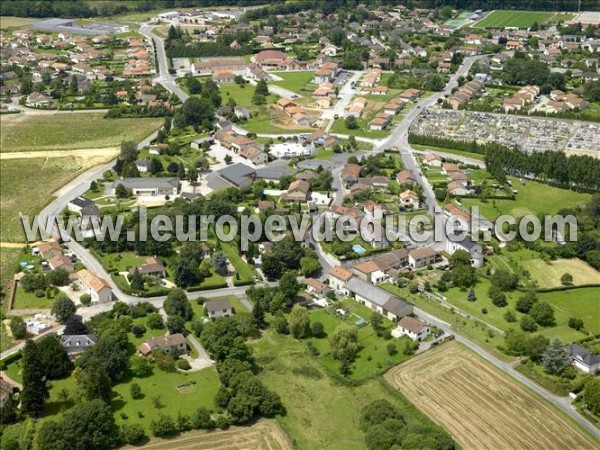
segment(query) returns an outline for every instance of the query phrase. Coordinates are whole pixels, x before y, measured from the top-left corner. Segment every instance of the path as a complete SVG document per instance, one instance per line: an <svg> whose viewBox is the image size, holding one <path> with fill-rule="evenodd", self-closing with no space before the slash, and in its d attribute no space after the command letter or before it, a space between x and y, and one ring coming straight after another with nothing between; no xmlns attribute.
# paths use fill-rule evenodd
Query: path
<svg viewBox="0 0 600 450"><path fill-rule="evenodd" d="M86 160L103 158L105 160L113 159L119 154L119 149L115 147L108 147L104 148L95 148L66 150L53 150L4 152L0 153L0 160L32 158L45 158L66 157L85 158Z"/></svg>
<svg viewBox="0 0 600 450"><path fill-rule="evenodd" d="M192 368L188 371L199 371L211 366L214 365L214 361L210 358L206 351L197 339L192 333L187 336L188 343L195 349L198 354L197 358L192 358L188 355L183 356L190 364Z"/></svg>

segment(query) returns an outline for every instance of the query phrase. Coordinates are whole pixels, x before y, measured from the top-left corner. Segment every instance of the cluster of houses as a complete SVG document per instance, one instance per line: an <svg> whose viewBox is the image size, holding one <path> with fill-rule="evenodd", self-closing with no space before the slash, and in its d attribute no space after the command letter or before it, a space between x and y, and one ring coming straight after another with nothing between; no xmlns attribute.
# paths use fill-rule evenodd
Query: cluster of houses
<svg viewBox="0 0 600 450"><path fill-rule="evenodd" d="M221 130L215 134L214 139L217 143L236 154L256 165L265 164L268 160L268 155L264 150L264 145L244 135L241 135L230 129L225 131Z"/></svg>
<svg viewBox="0 0 600 450"><path fill-rule="evenodd" d="M455 92L449 97L448 101L452 108L456 110L460 108L460 106L467 103L484 87L484 83L479 80L475 79L466 83L462 86Z"/></svg>
<svg viewBox="0 0 600 450"><path fill-rule="evenodd" d="M560 113L568 110L579 109L584 109L588 107L588 103L579 96L573 93L566 93L560 90L553 90L550 94L550 100L546 104L546 110L549 112Z"/></svg>
<svg viewBox="0 0 600 450"><path fill-rule="evenodd" d="M540 92L540 88L535 85L528 85L520 89L513 95L504 99L503 104L505 112L520 111L526 104L531 103L536 99Z"/></svg>
<svg viewBox="0 0 600 450"><path fill-rule="evenodd" d="M288 99L284 98L280 98L276 103L277 107L281 109L285 114L291 118L296 125L308 127L312 125L312 121L308 114L306 113L304 109L299 106L294 102Z"/></svg>

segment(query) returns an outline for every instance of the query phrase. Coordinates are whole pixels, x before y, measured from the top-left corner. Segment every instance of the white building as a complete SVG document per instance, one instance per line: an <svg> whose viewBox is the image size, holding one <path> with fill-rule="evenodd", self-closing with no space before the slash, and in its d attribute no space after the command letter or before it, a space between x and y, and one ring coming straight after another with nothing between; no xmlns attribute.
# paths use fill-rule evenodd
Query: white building
<svg viewBox="0 0 600 450"><path fill-rule="evenodd" d="M404 316L398 323L397 327L391 332L392 336L396 337L407 336L416 341L421 341L426 338L430 334L430 330L429 326L420 320L416 318L409 316Z"/></svg>
<svg viewBox="0 0 600 450"><path fill-rule="evenodd" d="M314 150L314 146L311 144L305 146L297 142L285 142L271 145L269 151L272 155L278 158L283 159L290 159L294 157L303 156L309 156L313 154Z"/></svg>
<svg viewBox="0 0 600 450"><path fill-rule="evenodd" d="M93 304L102 303L106 303L112 300L112 291L108 283L103 279L97 276L86 269L82 269L76 274L80 282L83 292L91 296Z"/></svg>
<svg viewBox="0 0 600 450"><path fill-rule="evenodd" d="M600 372L600 357L591 352L584 347L578 344L572 344L567 347L567 351L573 359L573 365L578 369L586 373L596 374Z"/></svg>
<svg viewBox="0 0 600 450"><path fill-rule="evenodd" d="M204 305L209 317L213 319L220 317L225 317L233 315L233 309L231 303L228 299L216 299L207 301Z"/></svg>
<svg viewBox="0 0 600 450"><path fill-rule="evenodd" d="M349 270L343 267L339 266L335 266L330 268L328 275L329 282L331 288L338 292L341 292L345 295L349 295L349 291L344 284L353 277L353 273Z"/></svg>

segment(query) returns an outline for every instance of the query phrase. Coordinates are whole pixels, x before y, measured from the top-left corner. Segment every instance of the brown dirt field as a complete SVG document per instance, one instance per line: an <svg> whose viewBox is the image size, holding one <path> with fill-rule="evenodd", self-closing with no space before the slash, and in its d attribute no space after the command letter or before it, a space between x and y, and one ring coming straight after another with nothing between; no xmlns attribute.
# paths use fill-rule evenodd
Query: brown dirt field
<svg viewBox="0 0 600 450"><path fill-rule="evenodd" d="M599 448L597 443L565 419L561 414L542 399L505 375L471 351L454 341L420 355L390 370L385 376L386 381L399 390L418 408L449 431L454 439L465 449L512 449L584 449Z"/></svg>
<svg viewBox="0 0 600 450"><path fill-rule="evenodd" d="M187 449L192 450L292 450L292 445L288 437L281 427L273 420L262 419L250 427L232 427L225 431L217 430L209 432L203 431L193 431L184 433L172 439L153 439L147 444L143 446L143 450L165 450L170 449L182 450ZM139 447L124 447L128 449L134 449Z"/></svg>
<svg viewBox="0 0 600 450"><path fill-rule="evenodd" d="M71 156L75 159L77 163L83 166L93 166L98 164L105 163L116 157L119 153L119 149L115 147L110 148L94 148L71 150L30 151L6 153L0 153L0 160L31 158L44 158L67 157Z"/></svg>

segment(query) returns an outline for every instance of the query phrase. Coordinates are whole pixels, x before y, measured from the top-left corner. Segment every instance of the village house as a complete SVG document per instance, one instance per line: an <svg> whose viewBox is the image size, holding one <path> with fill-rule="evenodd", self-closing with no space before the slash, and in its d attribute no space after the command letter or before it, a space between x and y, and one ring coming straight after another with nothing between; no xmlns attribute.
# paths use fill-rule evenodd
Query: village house
<svg viewBox="0 0 600 450"><path fill-rule="evenodd" d="M55 256L62 255L62 250L60 246L57 242L43 242L37 245L37 252L41 255L43 259L48 260Z"/></svg>
<svg viewBox="0 0 600 450"><path fill-rule="evenodd" d="M329 290L329 286L322 282L316 279L312 278L306 279L307 289L308 292L318 297L322 297L326 295Z"/></svg>
<svg viewBox="0 0 600 450"><path fill-rule="evenodd" d="M340 176L346 188L350 187L359 181L360 172L361 168L358 164L345 164L342 169Z"/></svg>
<svg viewBox="0 0 600 450"><path fill-rule="evenodd" d="M370 129L376 131L383 130L388 126L391 121L391 116L383 112L381 112L376 114L369 124Z"/></svg>
<svg viewBox="0 0 600 450"><path fill-rule="evenodd" d="M380 314L384 315L389 319L394 321L413 313L413 306L406 301L397 297L391 295L387 292L357 277L353 277L346 282L344 286L349 296L359 303Z"/></svg>
<svg viewBox="0 0 600 450"><path fill-rule="evenodd" d="M103 279L94 274L87 269L84 269L77 272L76 274L83 292L91 296L92 300L92 304L102 303L106 303L112 300L112 291L109 284Z"/></svg>
<svg viewBox="0 0 600 450"><path fill-rule="evenodd" d="M98 337L94 335L90 334L84 335L61 335L61 344L70 357L74 357L79 354L92 347L97 343Z"/></svg>
<svg viewBox="0 0 600 450"><path fill-rule="evenodd" d="M409 264L412 268L417 269L425 267L433 264L437 262L439 257L438 253L431 247L420 247L410 250L408 256Z"/></svg>
<svg viewBox="0 0 600 450"><path fill-rule="evenodd" d="M212 319L216 319L214 318L233 316L233 308L229 299L223 298L219 299L209 300L205 302L204 307L208 315Z"/></svg>
<svg viewBox="0 0 600 450"><path fill-rule="evenodd" d="M17 391L17 386L3 377L0 376L0 408L4 407L11 400L13 396Z"/></svg>
<svg viewBox="0 0 600 450"><path fill-rule="evenodd" d="M379 268L375 262L371 261L367 261L356 265L351 268L352 272L358 277L363 280L372 284L378 284L383 282L387 280L388 276Z"/></svg>
<svg viewBox="0 0 600 450"><path fill-rule="evenodd" d="M71 212L78 214L83 217L84 216L99 216L100 212L99 207L95 203L95 202L84 197L80 196L75 198L67 203L67 209Z"/></svg>
<svg viewBox="0 0 600 450"><path fill-rule="evenodd" d="M567 346L567 352L572 357L573 365L577 369L594 375L600 373L600 357L591 352L581 345L574 343Z"/></svg>
<svg viewBox="0 0 600 450"><path fill-rule="evenodd" d="M407 336L411 339L417 341L421 341L426 338L430 334L430 330L429 326L420 320L414 317L409 316L405 316L400 319L396 328L391 332L392 336L396 337Z"/></svg>
<svg viewBox="0 0 600 450"><path fill-rule="evenodd" d="M138 346L138 350L141 355L146 356L155 351L162 351L166 354L177 356L188 353L186 340L183 334L178 333L171 335L155 337L144 342Z"/></svg>
<svg viewBox="0 0 600 450"><path fill-rule="evenodd" d="M411 190L407 189L400 194L400 203L403 208L408 209L418 209L420 205L419 198L418 194Z"/></svg>
<svg viewBox="0 0 600 450"><path fill-rule="evenodd" d="M285 192L280 196L284 200L300 203L303 203L307 201L310 190L310 186L308 182L301 180L294 180L289 186L286 192Z"/></svg>
<svg viewBox="0 0 600 450"><path fill-rule="evenodd" d="M129 274L132 275L137 271L140 275L145 276L154 276L162 278L166 278L166 271L164 266L161 261L154 257L147 257L145 264L129 268Z"/></svg>
<svg viewBox="0 0 600 450"><path fill-rule="evenodd" d="M345 283L353 277L353 273L349 270L343 267L339 266L334 266L330 268L328 274L329 284L331 288L337 292L348 295L348 291L345 287Z"/></svg>
<svg viewBox="0 0 600 450"><path fill-rule="evenodd" d="M175 177L163 178L159 177L157 178L124 178L116 180L112 185L111 190L111 195L116 195L116 189L119 184L123 185L126 190L130 195L141 196L153 196L164 195L175 196L179 194L180 182L179 178Z"/></svg>
<svg viewBox="0 0 600 450"><path fill-rule="evenodd" d="M468 194L468 190L465 185L461 182L459 181L453 181L448 184L447 188L448 190L452 195L459 196L467 195Z"/></svg>
<svg viewBox="0 0 600 450"><path fill-rule="evenodd" d="M431 152L425 152L423 156L422 163L430 167L434 167L438 168L442 166L442 159L437 153Z"/></svg>
<svg viewBox="0 0 600 450"><path fill-rule="evenodd" d="M414 186L418 185L418 183L411 171L407 170L403 170L399 172L398 172L396 176L396 180L401 186L406 185Z"/></svg>
<svg viewBox="0 0 600 450"><path fill-rule="evenodd" d="M52 257L48 259L48 264L51 270L56 270L61 269L65 270L69 272L74 272L74 266L70 258L63 254L59 254Z"/></svg>

